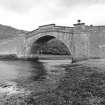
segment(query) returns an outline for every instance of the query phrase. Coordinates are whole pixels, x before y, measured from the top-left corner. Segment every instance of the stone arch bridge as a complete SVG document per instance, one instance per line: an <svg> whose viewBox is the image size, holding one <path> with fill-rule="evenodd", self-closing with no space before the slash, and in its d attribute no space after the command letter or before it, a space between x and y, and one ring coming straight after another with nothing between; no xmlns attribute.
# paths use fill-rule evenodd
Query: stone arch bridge
<svg viewBox="0 0 105 105"><path fill-rule="evenodd" d="M41 26L40 25L38 29L32 31L25 34L22 34L14 38L7 40L2 41L0 44L0 54L15 54L19 57L26 57L33 56L39 54L43 54L43 52L41 48L46 48L46 46L44 45L50 46L50 42L55 43L54 48L55 48L57 45L61 52L63 51L62 47L63 48L67 51L64 51L63 55L69 55L73 57L73 58L98 57L104 57L105 55L105 51L104 47L105 41L105 27L103 26L88 26L83 23L78 23L73 25L75 26L73 27L57 26L54 24L45 25ZM51 54L51 50L49 53L48 51L47 53ZM45 50L49 50L49 48ZM63 47L60 46L62 45ZM44 47L41 47L42 46ZM39 49L41 50L38 50Z"/></svg>
<svg viewBox="0 0 105 105"><path fill-rule="evenodd" d="M73 50L72 39L72 29L65 27L55 27L55 25L53 24L49 24L51 25L40 26L39 29L35 30L34 31L27 34L25 42L26 44L25 43L26 47L25 45L26 48L24 54L25 52L25 55L35 54L33 52L34 48L36 51L37 49L36 47L35 49L35 44L37 48L37 46L37 45L42 46L46 44L50 41L53 40L57 40L52 42L54 42L56 46L61 47L58 45L61 44L65 47L65 50L66 48L68 54L73 54ZM56 42L56 41L60 43L58 44ZM60 48L58 49L62 50ZM37 51L36 53L38 54L38 53ZM39 52L39 54L40 53L42 52Z"/></svg>
<svg viewBox="0 0 105 105"><path fill-rule="evenodd" d="M57 26L54 24L50 24L48 25L40 26L39 28L33 31L28 33L25 35L24 44L25 45L23 49L24 50L19 51L19 53L17 54L24 56L28 56L36 54L41 54L41 50L40 52L36 51L37 50L37 45L41 46L45 45L45 44L50 42L52 40L57 40L55 41L53 41L55 44L55 46L58 46L59 49L62 50L62 47L60 48L59 44L60 46L61 43L64 49L65 47L66 53L62 54L65 55L69 55L73 57L77 57L86 56L88 55L88 40L87 35L83 34L85 35L81 35L78 37L76 36L76 32L73 31L73 28L71 27ZM58 42L60 43L58 44L59 43L56 44L55 42L57 41ZM74 37L74 32L75 34L75 35ZM78 32L77 34L79 34ZM34 49L35 51L33 51Z"/></svg>

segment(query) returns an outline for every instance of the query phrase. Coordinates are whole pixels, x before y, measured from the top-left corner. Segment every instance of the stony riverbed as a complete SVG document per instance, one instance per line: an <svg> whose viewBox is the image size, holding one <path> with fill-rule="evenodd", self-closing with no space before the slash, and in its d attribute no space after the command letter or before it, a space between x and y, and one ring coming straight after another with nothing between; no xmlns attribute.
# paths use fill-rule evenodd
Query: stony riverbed
<svg viewBox="0 0 105 105"><path fill-rule="evenodd" d="M105 65L105 61L103 60L100 61L87 61L69 65L62 65L63 68L65 68L65 75L61 77L59 81L56 80L56 85L50 85L44 83L46 83L45 81L41 81L41 79L40 79L36 82L32 82L25 86L26 85L18 85L18 81L17 84L8 83L8 85L4 85L3 82L0 87L0 105L105 105L105 68L104 70Z"/></svg>

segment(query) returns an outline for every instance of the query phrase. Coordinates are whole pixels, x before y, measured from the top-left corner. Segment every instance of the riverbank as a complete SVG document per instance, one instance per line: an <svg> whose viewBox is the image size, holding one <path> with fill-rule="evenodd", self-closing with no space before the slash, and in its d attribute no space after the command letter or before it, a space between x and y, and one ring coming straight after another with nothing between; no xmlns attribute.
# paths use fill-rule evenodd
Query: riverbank
<svg viewBox="0 0 105 105"><path fill-rule="evenodd" d="M16 54L13 54L9 55L0 55L0 61L14 61L18 60L25 61L38 61L39 58L37 56L35 57L20 57L20 58L15 55Z"/></svg>
<svg viewBox="0 0 105 105"><path fill-rule="evenodd" d="M60 79L57 86L52 89L49 89L51 88L47 86L47 89L40 89L40 86L36 88L35 87L38 82L42 82L41 81L37 81L37 83L30 84L28 84L30 85L24 88L26 89L22 92L14 94L7 94L0 96L0 105L105 105L105 66L105 60L103 59L94 60L90 59L92 60L83 61L69 65L61 65L64 67L66 72L64 77Z"/></svg>
<svg viewBox="0 0 105 105"><path fill-rule="evenodd" d="M41 55L29 56L25 56L17 57L17 55L13 54L9 54L11 55L0 55L0 60L4 61L3 60L5 61L6 60L10 61L8 60L19 60L28 61L32 61L45 60L67 60L65 59L73 61L72 60L72 56L66 55Z"/></svg>

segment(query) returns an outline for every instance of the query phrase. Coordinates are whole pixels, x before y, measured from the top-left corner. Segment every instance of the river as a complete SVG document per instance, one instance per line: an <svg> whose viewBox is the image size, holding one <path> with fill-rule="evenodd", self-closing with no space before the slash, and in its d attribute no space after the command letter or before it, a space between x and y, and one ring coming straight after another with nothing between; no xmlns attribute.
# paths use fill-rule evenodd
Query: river
<svg viewBox="0 0 105 105"><path fill-rule="evenodd" d="M105 59L89 59L91 60L83 61L71 64L71 60L41 60L33 62L31 61L4 61L0 61L0 105L88 105L94 105L94 103L98 103L100 105L102 104L105 105Z"/></svg>
<svg viewBox="0 0 105 105"><path fill-rule="evenodd" d="M36 92L42 91L48 89L52 89L56 88L57 85L61 77L62 78L65 74L65 69L62 65L62 64L65 65L70 64L71 61L69 60L42 60L34 62L32 61L17 61L13 60L15 61L0 61L0 92L16 93L16 88L18 88L17 90L23 90L25 89L32 90L34 86L34 89L36 89Z"/></svg>

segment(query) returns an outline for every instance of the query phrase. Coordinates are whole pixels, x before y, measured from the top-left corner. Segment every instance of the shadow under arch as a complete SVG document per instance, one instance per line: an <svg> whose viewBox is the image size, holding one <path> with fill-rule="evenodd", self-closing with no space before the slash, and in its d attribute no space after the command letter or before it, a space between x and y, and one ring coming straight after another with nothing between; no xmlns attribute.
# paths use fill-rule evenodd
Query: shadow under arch
<svg viewBox="0 0 105 105"><path fill-rule="evenodd" d="M30 54L41 54L56 55L71 55L71 53L65 43L64 43L60 40L55 37L50 35L45 35L47 36L43 36L39 38L34 42L33 43L30 50Z"/></svg>

